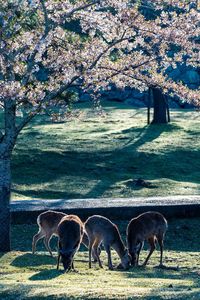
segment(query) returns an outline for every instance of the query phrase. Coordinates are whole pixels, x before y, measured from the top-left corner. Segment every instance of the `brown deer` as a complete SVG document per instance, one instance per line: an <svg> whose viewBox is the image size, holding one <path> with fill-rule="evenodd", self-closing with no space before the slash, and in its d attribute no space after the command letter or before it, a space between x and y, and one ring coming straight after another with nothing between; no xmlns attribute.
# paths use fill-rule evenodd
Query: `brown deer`
<svg viewBox="0 0 200 300"><path fill-rule="evenodd" d="M144 266L146 265L149 259L156 247L156 240L160 247L160 266L162 266L163 254L163 242L164 238L167 228L167 222L163 215L157 212L150 212L152 211L141 214L137 217L132 219L128 225L127 230L127 242L129 253L131 256L131 264L135 266L138 265L139 258L140 252L143 246L145 240L150 244L150 251L143 265Z"/></svg>
<svg viewBox="0 0 200 300"><path fill-rule="evenodd" d="M63 264L63 266L65 271L69 271L70 269L74 269L74 265L73 262L75 253L77 252L80 246L83 235L83 233L84 227L82 222L78 216L73 215L70 215L63 217L58 225L57 231L58 235L58 256L57 269L59 269L60 257Z"/></svg>
<svg viewBox="0 0 200 300"><path fill-rule="evenodd" d="M42 238L44 238L44 244L46 248L49 252L52 257L53 255L50 246L50 241L53 235L58 235L57 231L58 225L63 217L68 216L64 213L55 211L48 210L48 211L42 213L38 216L37 221L38 227L39 225L39 230L37 234L33 236L32 247L32 253L34 254L36 250L36 245L38 241ZM83 237L82 242L87 248L89 244L89 242L86 233L84 233ZM94 260L96 260L95 256L93 254Z"/></svg>
<svg viewBox="0 0 200 300"><path fill-rule="evenodd" d="M98 248L102 242L106 251L108 256L108 263L109 269L113 269L112 261L111 256L111 247L116 251L121 260L121 264L124 269L128 269L130 264L130 257L127 250L124 245L119 232L118 227L105 217L98 215L90 216L85 223L85 229L87 233L89 240L89 268L91 268L91 255L93 250L98 262L100 267L103 268L99 255Z"/></svg>

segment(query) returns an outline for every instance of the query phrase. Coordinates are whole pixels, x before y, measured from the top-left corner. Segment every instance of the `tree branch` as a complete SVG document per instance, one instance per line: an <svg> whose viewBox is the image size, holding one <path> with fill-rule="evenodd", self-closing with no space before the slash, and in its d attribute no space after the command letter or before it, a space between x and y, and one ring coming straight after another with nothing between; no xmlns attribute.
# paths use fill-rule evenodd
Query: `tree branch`
<svg viewBox="0 0 200 300"><path fill-rule="evenodd" d="M21 123L17 126L16 131L17 136L19 133L27 123L29 123L40 111L42 107L45 103L50 101L51 100L52 100L61 94L70 87L72 86L73 82L74 82L80 77L76 75L76 76L73 77L70 82L64 85L60 86L61 87L57 90L52 91L52 92L47 95L41 100L36 108L32 111L31 111L27 117L23 119Z"/></svg>
<svg viewBox="0 0 200 300"><path fill-rule="evenodd" d="M36 54L37 54L40 47L42 43L42 41L44 41L48 34L51 28L50 29L48 17L45 5L43 0L41 0L41 4L44 15L44 32L42 36L36 45L28 61L27 70L22 81L22 85L26 85L28 81L32 70L34 66L34 61Z"/></svg>
<svg viewBox="0 0 200 300"><path fill-rule="evenodd" d="M128 37L126 38L122 37L121 39L114 41L101 53L99 54L95 60L90 66L89 68L90 70L94 68L103 55L107 53L106 52L114 46L121 42L129 39Z"/></svg>
<svg viewBox="0 0 200 300"><path fill-rule="evenodd" d="M74 13L78 11L83 10L96 4L100 3L100 0L95 0L97 1L92 1L91 3L85 4L82 5L76 8L75 8L70 12L65 15L66 18L71 17Z"/></svg>

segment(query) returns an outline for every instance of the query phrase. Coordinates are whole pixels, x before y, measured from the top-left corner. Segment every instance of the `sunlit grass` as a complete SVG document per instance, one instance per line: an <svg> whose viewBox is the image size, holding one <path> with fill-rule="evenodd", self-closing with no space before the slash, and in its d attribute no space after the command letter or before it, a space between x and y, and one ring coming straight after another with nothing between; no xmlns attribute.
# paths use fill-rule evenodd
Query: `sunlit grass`
<svg viewBox="0 0 200 300"><path fill-rule="evenodd" d="M14 152L12 162L12 176L13 180L12 199L53 198L86 198L119 197L181 195L198 194L200 189L199 171L200 167L200 123L199 112L186 110L173 110L171 114L172 122L167 125L146 125L146 109L134 109L124 104L112 104L105 103L105 112L102 117L95 115L92 109L84 105L76 107L81 111L80 116L68 122L53 124L45 116L37 117L21 134ZM151 184L148 188L135 186L131 181L138 178L143 178Z"/></svg>

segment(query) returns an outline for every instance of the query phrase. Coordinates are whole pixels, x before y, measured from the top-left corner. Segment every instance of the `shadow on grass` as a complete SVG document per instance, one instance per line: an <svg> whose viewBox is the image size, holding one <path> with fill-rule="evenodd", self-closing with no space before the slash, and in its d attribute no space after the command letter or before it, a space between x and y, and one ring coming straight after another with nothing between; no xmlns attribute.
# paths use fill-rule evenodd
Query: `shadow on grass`
<svg viewBox="0 0 200 300"><path fill-rule="evenodd" d="M30 293L35 293L36 289L41 287L38 285L34 284L34 286L31 286L21 287L17 289L15 287L11 286L8 285L7 289L5 291L5 286L2 284L0 284L0 299L5 300L16 300L21 299L26 300L24 299L33 300L71 300L72 298L67 296L53 295L37 295L33 296L32 294L30 297ZM73 299L77 299L74 296ZM85 300L87 299L86 297Z"/></svg>
<svg viewBox="0 0 200 300"><path fill-rule="evenodd" d="M11 265L13 266L22 268L27 267L36 267L42 265L51 265L56 266L56 259L55 257L51 257L47 255L42 255L26 253L25 254L18 256L12 261Z"/></svg>
<svg viewBox="0 0 200 300"><path fill-rule="evenodd" d="M40 271L40 272L33 275L28 279L32 281L33 281L50 280L58 277L63 274L63 271L59 270L56 269L56 266L54 270L51 269L51 270L48 269Z"/></svg>
<svg viewBox="0 0 200 300"><path fill-rule="evenodd" d="M16 193L36 198L93 198L101 197L107 191L119 182L141 177L146 180L157 180L164 178L176 181L199 183L199 164L198 153L192 149L188 148L175 148L166 145L165 149L158 151L158 155L155 151L142 151L140 147L155 140L164 132L171 133L180 129L179 125L173 124L165 125L152 125L143 127L131 128L115 133L107 135L111 140L106 140L103 136L103 141L109 144L120 139L118 148L106 151L98 148L98 144L102 140L93 141L89 148L87 146L89 140L80 141L81 150L76 148L76 143L71 145L69 150L58 151L40 150L45 145L51 145L49 141L51 134L44 135L41 147L19 150L16 148L12 163L14 184L18 184L13 189ZM131 190L138 190L138 187L132 185L127 187ZM20 185L27 185L29 188L21 190ZM26 133L24 133L23 141L29 140ZM68 180L71 180L70 184L73 188L72 192L68 186ZM84 185L84 189L77 188L73 191L75 187L80 185ZM39 184L40 188L30 188L35 184ZM54 142L55 145L60 142L58 136ZM91 189L90 182L96 180L97 184L93 184ZM40 139L36 139L35 143L37 144ZM30 142L34 144L34 137ZM19 170L23 170L18 176Z"/></svg>
<svg viewBox="0 0 200 300"><path fill-rule="evenodd" d="M57 190L50 189L52 190L40 190L30 189L21 191L21 190L14 188L13 187L12 192L16 193L20 195L21 194L23 200L23 196L31 197L41 199L41 198L44 199L46 198L51 199L56 199L54 198L61 199L67 199L65 198L74 199L78 199L82 198L82 194L80 193L70 193L66 191L62 192Z"/></svg>
<svg viewBox="0 0 200 300"><path fill-rule="evenodd" d="M97 185L86 194L88 198L92 197L96 194L100 196L108 189L119 181L123 180L128 178L123 178L125 173L131 174L136 178L137 174L144 176L144 180L157 180L161 178L165 178L177 181L185 181L199 183L198 172L199 172L198 153L189 149L174 149L168 148L163 152L158 154L149 152L144 152L138 148L148 143L150 143L159 137L164 131L169 133L181 129L177 124L168 124L166 125L162 124L158 125L154 124L155 125L146 126L142 128L130 128L121 132L129 136L129 141L115 151L110 153L110 155L105 158L102 157L100 160L104 160L108 167L110 162L115 162L115 165L111 164L112 173L116 175L110 176L107 182L105 177L99 181ZM134 190L142 189L133 185L130 188ZM155 185L151 188L158 188ZM136 131L138 135L135 135Z"/></svg>
<svg viewBox="0 0 200 300"><path fill-rule="evenodd" d="M7 253L1 252L0 253L0 258L6 254Z"/></svg>
<svg viewBox="0 0 200 300"><path fill-rule="evenodd" d="M153 267L138 267L134 268L131 268L127 271L126 272L122 272L123 276L127 277L128 278L150 278L154 279L157 278L174 279L182 279L181 269L180 267L179 271L170 270L166 270L160 269Z"/></svg>
<svg viewBox="0 0 200 300"><path fill-rule="evenodd" d="M189 272L188 268L181 268L177 271L160 269L150 268L143 268L140 267L136 268L132 268L128 271L123 273L123 276L129 279L135 279L139 278L143 279L146 278L154 280L160 279L169 280L169 283L164 287L152 288L150 293L145 295L144 299L165 299L165 297L161 297L160 292L165 293L164 292L171 292L170 299L200 299L198 296L200 296L200 279L198 271L193 272ZM193 285L188 285L188 281L193 282ZM179 283L178 284L177 280L184 281ZM178 293L181 293L179 298ZM194 291L195 288L198 291ZM177 293L177 296L174 294ZM185 285L184 283L185 280Z"/></svg>

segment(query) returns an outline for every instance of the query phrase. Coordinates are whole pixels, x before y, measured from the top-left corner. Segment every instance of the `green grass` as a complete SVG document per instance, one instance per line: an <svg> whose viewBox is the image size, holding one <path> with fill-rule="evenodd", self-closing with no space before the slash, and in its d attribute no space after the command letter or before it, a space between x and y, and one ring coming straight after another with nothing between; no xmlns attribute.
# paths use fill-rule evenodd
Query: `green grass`
<svg viewBox="0 0 200 300"><path fill-rule="evenodd" d="M146 109L134 109L124 104L104 103L105 112L104 116L98 116L93 113L92 109L82 104L75 109L80 110L80 116L67 122L53 124L44 116L37 117L31 124L23 130L19 137L12 159L12 199L67 198L65 199L80 198L154 196L198 194L200 189L200 157L199 153L200 145L200 125L199 112L188 110L172 110L171 114L172 122L167 125L146 125ZM152 183L148 188L134 186L132 179L142 178Z"/></svg>
<svg viewBox="0 0 200 300"><path fill-rule="evenodd" d="M166 235L164 257L164 265L171 267L179 267L176 271L172 270L164 270L153 268L158 264L159 258L159 251L154 252L147 268L133 268L127 271L109 271L107 265L104 250L101 256L103 261L104 267L103 271L96 265L93 264L92 270L88 268L88 250L82 249L75 257L75 266L78 273L71 272L64 275L62 270L56 271L56 258L52 258L45 252L41 240L38 244L38 252L34 255L30 254L32 235L37 231L37 226L29 225L16 225L12 227L12 245L13 251L4 255L0 253L0 299L12 300L19 299L60 299L133 299L158 300L175 299L196 300L200 299L200 266L199 247L200 243L199 226L200 219L174 220L169 221L169 228ZM125 233L127 222L118 222L123 238ZM120 262L115 252L112 252L113 262L115 266ZM142 250L141 263L147 254L147 250ZM55 237L51 247L55 249Z"/></svg>

